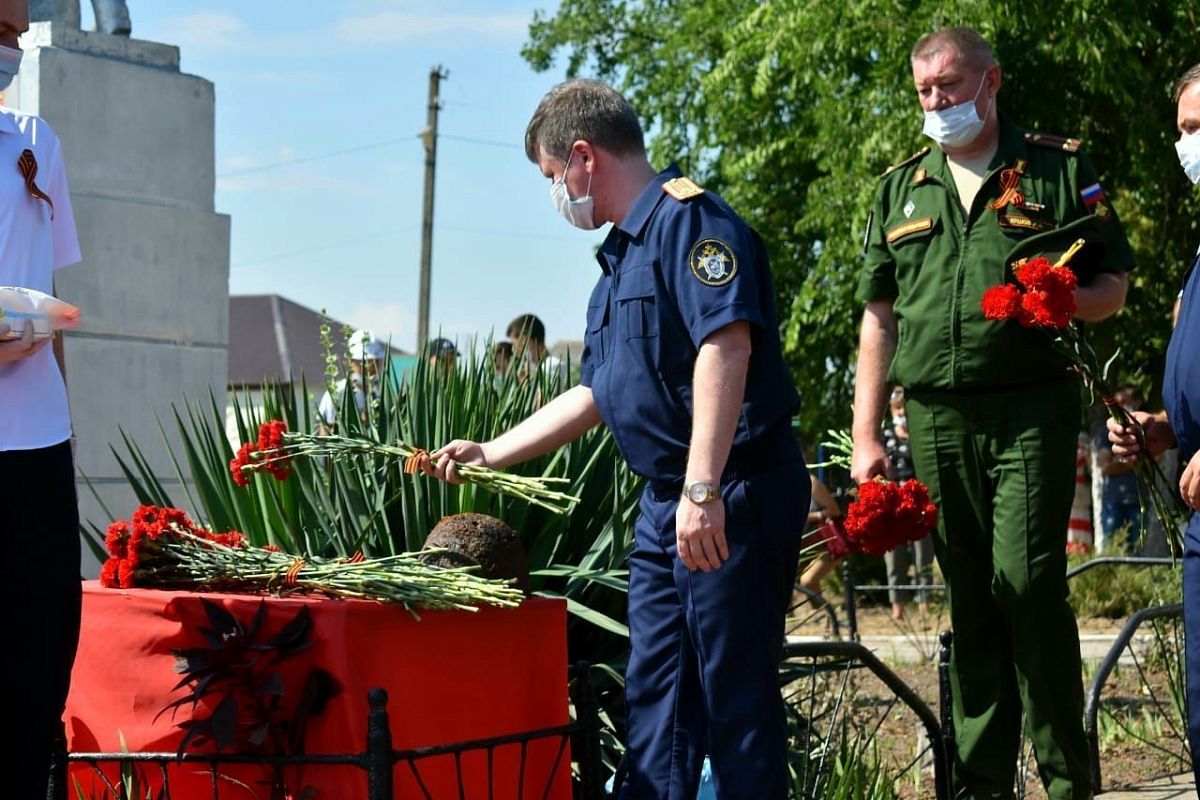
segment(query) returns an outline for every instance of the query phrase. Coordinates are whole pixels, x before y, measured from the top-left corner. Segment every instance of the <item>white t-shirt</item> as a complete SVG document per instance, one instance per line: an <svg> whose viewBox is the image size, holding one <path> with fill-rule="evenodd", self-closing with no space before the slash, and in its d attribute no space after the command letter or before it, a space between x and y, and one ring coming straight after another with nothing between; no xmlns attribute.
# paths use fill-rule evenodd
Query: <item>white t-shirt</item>
<svg viewBox="0 0 1200 800"><path fill-rule="evenodd" d="M337 417L337 410L346 394L347 379L341 379L336 382L333 397L328 390L324 393L318 404L318 416L328 425L335 424ZM361 381L356 375L352 389L358 411L362 413L365 409L366 399L361 386Z"/></svg>
<svg viewBox="0 0 1200 800"><path fill-rule="evenodd" d="M557 381L560 390L567 388L569 377L567 364L560 359L553 355L547 354L540 364L541 371L546 375Z"/></svg>
<svg viewBox="0 0 1200 800"><path fill-rule="evenodd" d="M0 107L0 285L22 287L52 294L54 270L79 262L81 257L59 140L49 125L38 117ZM71 426L66 388L49 343L32 357L0 365L0 451L38 449L53 446L70 438ZM53 201L53 214L48 203L29 194L17 163L25 149L32 150L36 163L35 185Z"/></svg>

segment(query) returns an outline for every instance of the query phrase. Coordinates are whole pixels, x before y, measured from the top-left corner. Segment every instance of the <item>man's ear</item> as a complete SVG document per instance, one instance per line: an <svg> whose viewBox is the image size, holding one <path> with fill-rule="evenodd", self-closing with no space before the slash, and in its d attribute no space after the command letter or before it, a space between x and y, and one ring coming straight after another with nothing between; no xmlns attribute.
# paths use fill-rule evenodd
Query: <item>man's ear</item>
<svg viewBox="0 0 1200 800"><path fill-rule="evenodd" d="M587 172L592 173L596 170L597 148L586 140L575 140L572 146L572 150L573 160L583 164Z"/></svg>

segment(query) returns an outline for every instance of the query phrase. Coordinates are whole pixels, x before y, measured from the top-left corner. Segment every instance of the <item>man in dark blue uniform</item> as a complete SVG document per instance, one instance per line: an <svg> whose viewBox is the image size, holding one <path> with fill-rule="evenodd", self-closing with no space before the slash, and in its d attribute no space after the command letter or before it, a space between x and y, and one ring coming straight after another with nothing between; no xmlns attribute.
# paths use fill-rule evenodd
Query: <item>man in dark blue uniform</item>
<svg viewBox="0 0 1200 800"><path fill-rule="evenodd" d="M1179 486L1182 501L1193 511L1184 538L1183 581L1187 671L1188 729L1195 776L1200 789L1200 512L1200 356L1200 253L1199 249L1184 278L1175 327L1168 349L1163 384L1164 411L1159 414L1136 413L1134 418L1143 426L1146 448L1155 455L1175 443L1179 446L1181 462L1185 464ZM1180 137L1176 145L1181 164L1192 183L1200 185L1200 63L1184 73L1176 88ZM1114 455L1132 459L1141 448L1134 432L1110 422L1109 426Z"/></svg>
<svg viewBox="0 0 1200 800"><path fill-rule="evenodd" d="M647 479L630 560L629 618L631 653L627 670L628 748L623 798L693 800L704 754L711 757L718 794L724 800L787 796L786 731L777 675L787 603L794 580L811 484L789 424L800 403L781 353L771 274L763 243L725 202L672 168L656 173L648 162L638 118L623 97L603 83L576 79L552 88L536 109L526 133L526 152L551 182L551 196L559 212L576 227L590 229L614 223L597 255L601 274L589 300L580 385L563 393L522 423L488 443L455 440L434 453L426 471L456 481L454 462L503 467L558 448L602 421L608 425L632 470Z"/></svg>

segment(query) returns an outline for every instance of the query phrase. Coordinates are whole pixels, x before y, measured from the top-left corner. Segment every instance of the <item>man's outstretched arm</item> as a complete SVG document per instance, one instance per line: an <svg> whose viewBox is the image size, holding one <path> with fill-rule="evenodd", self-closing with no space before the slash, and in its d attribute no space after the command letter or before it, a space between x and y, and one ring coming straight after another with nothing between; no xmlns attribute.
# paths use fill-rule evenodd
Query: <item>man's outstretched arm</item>
<svg viewBox="0 0 1200 800"><path fill-rule="evenodd" d="M453 483L461 483L455 467L456 463L477 464L498 469L553 451L582 435L601 422L590 387L576 386L561 394L513 428L488 442L480 443L469 440L453 440L435 451L423 463L423 469L428 474Z"/></svg>

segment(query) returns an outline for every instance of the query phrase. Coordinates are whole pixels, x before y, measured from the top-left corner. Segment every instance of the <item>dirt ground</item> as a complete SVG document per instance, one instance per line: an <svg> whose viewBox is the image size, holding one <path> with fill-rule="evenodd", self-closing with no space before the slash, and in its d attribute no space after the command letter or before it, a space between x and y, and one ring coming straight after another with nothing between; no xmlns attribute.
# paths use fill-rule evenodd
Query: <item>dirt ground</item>
<svg viewBox="0 0 1200 800"><path fill-rule="evenodd" d="M1171 636L1174 628L1167 626L1159 638L1147 628L1136 659L1128 658L1113 671L1101 696L1099 723L1103 791L1134 787L1155 778L1187 771L1189 763L1183 760L1181 723L1172 703L1172 669L1161 654L1177 647ZM902 799L932 798L932 769L912 766L923 744L916 715L901 703L896 702L893 693L866 670L857 670L849 677L853 719L860 731L875 731L874 740L888 772L895 777ZM937 632L950 626L942 609L935 604L926 615L912 605L904 622L893 622L886 606L867 607L858 609L858 631L869 643L872 636L903 637L917 651L926 655L925 663L884 659L887 664L938 716ZM1025 798L1044 798L1035 760L1024 742ZM1098 634L1116 635L1122 622L1105 619L1080 619L1081 635ZM828 622L820 616L801 617L795 635L821 635L828 632ZM1090 683L1098 663L1085 663L1084 678L1085 690ZM837 615L844 620L840 607Z"/></svg>

